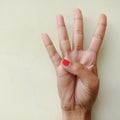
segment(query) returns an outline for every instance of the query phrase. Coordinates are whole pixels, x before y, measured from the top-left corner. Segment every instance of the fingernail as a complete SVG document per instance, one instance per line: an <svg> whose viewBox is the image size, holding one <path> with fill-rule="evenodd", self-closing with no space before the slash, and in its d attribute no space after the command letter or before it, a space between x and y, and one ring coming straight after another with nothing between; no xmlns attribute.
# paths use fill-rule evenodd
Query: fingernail
<svg viewBox="0 0 120 120"><path fill-rule="evenodd" d="M63 59L62 64L65 66L69 66L70 62L69 60L65 59Z"/></svg>

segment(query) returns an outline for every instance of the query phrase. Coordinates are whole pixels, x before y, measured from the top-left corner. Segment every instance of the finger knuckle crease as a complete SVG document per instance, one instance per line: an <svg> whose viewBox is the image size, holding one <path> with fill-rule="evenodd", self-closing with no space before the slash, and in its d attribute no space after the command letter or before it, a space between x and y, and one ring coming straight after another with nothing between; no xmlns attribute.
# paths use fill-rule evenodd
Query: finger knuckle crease
<svg viewBox="0 0 120 120"><path fill-rule="evenodd" d="M78 73L82 68L81 64L80 66L75 66L74 71L76 73Z"/></svg>
<svg viewBox="0 0 120 120"><path fill-rule="evenodd" d="M65 28L65 26L66 25L62 24L57 27L61 28Z"/></svg>
<svg viewBox="0 0 120 120"><path fill-rule="evenodd" d="M75 17L75 20L83 21L83 18L81 17Z"/></svg>
<svg viewBox="0 0 120 120"><path fill-rule="evenodd" d="M94 34L94 37L98 39L102 40L104 35L99 33L98 34Z"/></svg>
<svg viewBox="0 0 120 120"><path fill-rule="evenodd" d="M79 29L75 28L74 30L76 34L80 34L79 35L83 36L83 32Z"/></svg>
<svg viewBox="0 0 120 120"><path fill-rule="evenodd" d="M100 25L104 27L106 27L107 24L105 23L98 23L98 25Z"/></svg>

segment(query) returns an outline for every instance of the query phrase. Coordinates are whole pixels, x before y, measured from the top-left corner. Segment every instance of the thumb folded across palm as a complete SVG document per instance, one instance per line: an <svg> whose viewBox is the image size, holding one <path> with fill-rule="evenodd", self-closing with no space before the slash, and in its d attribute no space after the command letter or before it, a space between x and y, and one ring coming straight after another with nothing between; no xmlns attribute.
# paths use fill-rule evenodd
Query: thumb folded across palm
<svg viewBox="0 0 120 120"><path fill-rule="evenodd" d="M84 65L78 62L70 62L69 60L65 59L63 59L62 64L63 68L68 72L76 76L78 80L80 80L89 87L91 88L95 88L92 86L95 85L95 87L97 82L98 84L98 77L94 74L92 74L94 73L90 70Z"/></svg>

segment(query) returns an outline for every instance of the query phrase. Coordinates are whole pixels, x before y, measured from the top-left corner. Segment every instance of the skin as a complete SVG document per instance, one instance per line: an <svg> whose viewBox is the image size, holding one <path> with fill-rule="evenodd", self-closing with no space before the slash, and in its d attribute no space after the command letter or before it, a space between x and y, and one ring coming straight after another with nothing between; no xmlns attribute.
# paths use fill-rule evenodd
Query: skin
<svg viewBox="0 0 120 120"><path fill-rule="evenodd" d="M91 112L93 104L95 101L98 93L99 87L99 80L97 70L97 58L100 47L103 40L106 28L107 23L107 19L105 15L104 14L100 14L98 22L95 33L94 33L90 43L88 49L85 50L83 47L84 36L83 19L82 13L80 9L76 8L74 11L74 24L73 31L72 46L70 43L68 35L63 16L59 14L56 18L58 30L58 34L60 47L62 54L62 56L59 55L52 42L52 41L49 36L45 33L42 34L42 37L44 44L47 49L48 53L55 68L57 79L58 90L61 102L61 106L62 110L63 120L90 120L91 118ZM71 63L67 66L63 65L63 60L66 59Z"/></svg>

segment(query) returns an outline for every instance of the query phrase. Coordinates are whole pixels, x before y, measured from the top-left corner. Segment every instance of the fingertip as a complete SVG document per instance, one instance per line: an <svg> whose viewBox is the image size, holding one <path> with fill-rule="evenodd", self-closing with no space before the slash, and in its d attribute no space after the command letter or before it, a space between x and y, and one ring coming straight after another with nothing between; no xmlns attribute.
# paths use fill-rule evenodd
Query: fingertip
<svg viewBox="0 0 120 120"><path fill-rule="evenodd" d="M41 33L41 37L42 39L46 39L48 37L47 33Z"/></svg>
<svg viewBox="0 0 120 120"><path fill-rule="evenodd" d="M107 24L107 18L106 14L102 13L101 13L99 17L100 22L105 23L103 24Z"/></svg>
<svg viewBox="0 0 120 120"><path fill-rule="evenodd" d="M106 14L102 13L101 12L100 16L106 18L107 17Z"/></svg>
<svg viewBox="0 0 120 120"><path fill-rule="evenodd" d="M82 15L82 12L79 8L75 8L73 12L73 13L75 17L79 15Z"/></svg>
<svg viewBox="0 0 120 120"><path fill-rule="evenodd" d="M44 39L44 33L41 33L41 38Z"/></svg>
<svg viewBox="0 0 120 120"><path fill-rule="evenodd" d="M56 17L56 19L63 18L63 15L61 14L57 14Z"/></svg>
<svg viewBox="0 0 120 120"><path fill-rule="evenodd" d="M51 40L48 34L46 33L41 33L41 37L45 45L45 46L51 43Z"/></svg>
<svg viewBox="0 0 120 120"><path fill-rule="evenodd" d="M76 12L82 12L81 9L80 10L77 6L75 9L74 7L74 12L78 11Z"/></svg>
<svg viewBox="0 0 120 120"><path fill-rule="evenodd" d="M59 13L56 17L57 26L60 27L61 26L65 26L64 19L64 17L60 14Z"/></svg>
<svg viewBox="0 0 120 120"><path fill-rule="evenodd" d="M61 24L64 19L63 15L62 14L58 14L57 16L56 14L56 20L58 24L58 25L62 25Z"/></svg>

